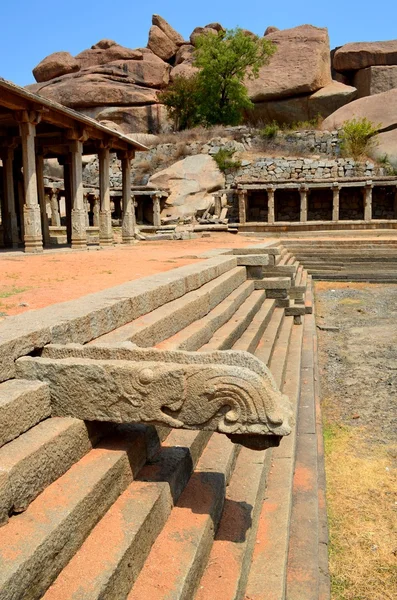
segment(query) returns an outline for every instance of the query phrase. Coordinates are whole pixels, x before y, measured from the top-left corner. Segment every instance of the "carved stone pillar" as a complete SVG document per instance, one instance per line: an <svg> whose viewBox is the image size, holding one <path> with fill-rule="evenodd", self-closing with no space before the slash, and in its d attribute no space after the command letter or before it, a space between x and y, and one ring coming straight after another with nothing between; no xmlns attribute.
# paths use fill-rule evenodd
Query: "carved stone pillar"
<svg viewBox="0 0 397 600"><path fill-rule="evenodd" d="M267 189L268 199L268 224L274 224L275 222L275 188L271 187Z"/></svg>
<svg viewBox="0 0 397 600"><path fill-rule="evenodd" d="M333 222L335 222L339 221L339 210L340 192L340 188L338 185L334 185L333 188L333 203L332 218Z"/></svg>
<svg viewBox="0 0 397 600"><path fill-rule="evenodd" d="M304 222L303 223L307 222L307 216L308 192L308 188L304 187L300 189L300 222Z"/></svg>
<svg viewBox="0 0 397 600"><path fill-rule="evenodd" d="M247 191L245 190L239 190L238 192L239 208L239 222L240 224L244 224L246 223L247 203Z"/></svg>
<svg viewBox="0 0 397 600"><path fill-rule="evenodd" d="M24 180L24 196L25 202L23 208L24 234L25 252L42 252L43 246L41 220L41 213L38 198L35 143L36 125L40 120L40 115L33 112L22 111L16 117L19 122L19 126L22 143L23 174Z"/></svg>
<svg viewBox="0 0 397 600"><path fill-rule="evenodd" d="M395 188L394 197L394 219L397 219L397 187Z"/></svg>
<svg viewBox="0 0 397 600"><path fill-rule="evenodd" d="M89 216L90 210L90 204L88 200L88 194L86 193L84 193L83 198L84 198L84 202L85 218L86 227L87 229L90 225L90 220Z"/></svg>
<svg viewBox="0 0 397 600"><path fill-rule="evenodd" d="M44 185L44 157L42 154L38 154L36 158L36 168L37 178L38 192L39 202L41 217L41 224L43 236L43 241L45 246L48 247L50 246L50 238L48 218L46 205L47 201Z"/></svg>
<svg viewBox="0 0 397 600"><path fill-rule="evenodd" d="M364 219L367 223L368 222L372 220L372 192L373 186L372 182L368 181L364 189Z"/></svg>
<svg viewBox="0 0 397 600"><path fill-rule="evenodd" d="M100 200L99 196L94 196L93 213L93 226L95 227L99 227L99 223L100 205Z"/></svg>
<svg viewBox="0 0 397 600"><path fill-rule="evenodd" d="M215 216L220 217L222 209L222 199L220 195L219 194L215 194L213 195L214 201L214 212Z"/></svg>
<svg viewBox="0 0 397 600"><path fill-rule="evenodd" d="M127 154L121 157L122 175L122 243L129 244L133 243L135 234L135 214L134 199L131 194L131 157Z"/></svg>
<svg viewBox="0 0 397 600"><path fill-rule="evenodd" d="M2 155L3 165L4 188L5 208L7 223L7 230L6 237L11 248L18 248L19 237L16 211L15 204L14 181L13 165L14 151L13 146L9 146Z"/></svg>
<svg viewBox="0 0 397 600"><path fill-rule="evenodd" d="M58 198L58 191L54 189L53 190L50 195L51 218L51 223L53 227L60 227L61 224L59 207Z"/></svg>
<svg viewBox="0 0 397 600"><path fill-rule="evenodd" d="M162 227L161 226L161 215L160 196L156 194L153 197L153 225L158 228Z"/></svg>
<svg viewBox="0 0 397 600"><path fill-rule="evenodd" d="M86 208L84 202L83 180L82 173L82 162L83 142L79 139L74 139L70 144L71 159L70 170L71 196L71 242L72 248L85 248L87 244L86 223Z"/></svg>
<svg viewBox="0 0 397 600"><path fill-rule="evenodd" d="M113 244L113 235L111 219L110 192L110 153L109 148L101 148L98 153L99 163L100 200L99 227L99 237L100 245L106 246Z"/></svg>

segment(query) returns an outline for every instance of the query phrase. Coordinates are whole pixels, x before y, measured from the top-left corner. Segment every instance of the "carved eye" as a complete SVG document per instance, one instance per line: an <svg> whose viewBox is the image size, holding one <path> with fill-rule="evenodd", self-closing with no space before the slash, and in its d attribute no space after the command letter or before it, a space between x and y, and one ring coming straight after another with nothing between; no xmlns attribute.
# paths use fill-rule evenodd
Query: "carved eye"
<svg viewBox="0 0 397 600"><path fill-rule="evenodd" d="M234 423L238 421L239 416L236 411L232 410L231 410L225 414L225 420L229 422Z"/></svg>
<svg viewBox="0 0 397 600"><path fill-rule="evenodd" d="M142 370L139 375L139 382L144 385L148 385L152 382L154 378L154 374L152 370L148 368Z"/></svg>

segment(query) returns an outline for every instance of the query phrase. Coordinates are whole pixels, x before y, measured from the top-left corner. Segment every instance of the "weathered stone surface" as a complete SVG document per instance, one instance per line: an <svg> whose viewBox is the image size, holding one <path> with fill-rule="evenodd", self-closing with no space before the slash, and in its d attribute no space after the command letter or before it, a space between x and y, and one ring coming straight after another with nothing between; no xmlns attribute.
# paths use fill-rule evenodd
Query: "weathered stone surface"
<svg viewBox="0 0 397 600"><path fill-rule="evenodd" d="M199 353L178 351L169 352L153 349L135 349L132 344L125 344L123 349L112 346L92 346L87 355L96 356L104 351L112 354L113 360L77 357L86 350L79 348L75 357L73 348L69 349L70 357L58 359L23 357L17 361L17 374L27 379L38 379L49 382L53 414L63 416L74 416L81 419L120 422L148 422L186 429L203 429L226 434L265 435L285 436L290 433L289 419L291 415L288 398L279 392L270 372L264 364L250 354L239 352L224 353L220 352ZM122 354L127 360L117 359Z"/></svg>
<svg viewBox="0 0 397 600"><path fill-rule="evenodd" d="M192 63L194 59L195 55L195 49L193 45L189 44L184 44L178 49L175 60L175 66L176 66L184 62L188 62Z"/></svg>
<svg viewBox="0 0 397 600"><path fill-rule="evenodd" d="M85 50L75 57L81 69L107 64L107 63L118 60L138 60L142 59L142 52L138 49L131 49L115 44L114 44L106 48L102 48L97 45L94 46L90 49Z"/></svg>
<svg viewBox="0 0 397 600"><path fill-rule="evenodd" d="M195 46L198 37L204 34L210 34L217 35L217 34L219 30L213 26L207 26L203 27L196 27L193 31L190 36L190 41L193 46Z"/></svg>
<svg viewBox="0 0 397 600"><path fill-rule="evenodd" d="M381 124L381 131L397 127L397 88L383 93L358 99L342 107L325 119L322 125L322 130L333 130L341 127L345 121L355 118L359 119L365 117L376 125Z"/></svg>
<svg viewBox="0 0 397 600"><path fill-rule="evenodd" d="M273 33L267 36L277 47L277 51L270 60L269 64L261 68L258 79L245 81L251 100L256 103L272 99L289 97L314 92L331 83L329 40L327 30L306 25Z"/></svg>
<svg viewBox="0 0 397 600"><path fill-rule="evenodd" d="M156 90L142 87L128 81L127 75L124 81L115 81L105 75L95 74L90 74L83 77L57 80L41 88L39 92L43 97L56 101L66 106L73 108L103 106L108 105L113 106L153 104L157 102L157 94Z"/></svg>
<svg viewBox="0 0 397 600"><path fill-rule="evenodd" d="M47 386L40 382L36 382L20 380L10 380L0 384L0 447L14 439L35 425L40 421L50 416L51 412L49 391Z"/></svg>
<svg viewBox="0 0 397 600"><path fill-rule="evenodd" d="M69 52L55 52L42 60L33 70L33 74L37 82L44 82L69 73L77 72L80 68L80 63L75 58L71 56Z"/></svg>
<svg viewBox="0 0 397 600"><path fill-rule="evenodd" d="M373 155L378 158L383 158L386 156L392 166L397 170L397 128L383 133L381 133L375 137L376 144L372 152Z"/></svg>
<svg viewBox="0 0 397 600"><path fill-rule="evenodd" d="M385 92L395 88L397 88L397 65L395 66L374 66L359 70L355 75L354 80L354 85L357 89L359 98L373 95Z"/></svg>
<svg viewBox="0 0 397 600"><path fill-rule="evenodd" d="M130 107L113 107L105 108L101 107L100 112L96 114L96 119L101 122L105 121L112 122L120 127L121 131L126 134L139 132L159 133L169 125L167 112L165 106L160 104L153 104L153 105Z"/></svg>
<svg viewBox="0 0 397 600"><path fill-rule="evenodd" d="M319 115L326 117L346 104L347 104L355 99L357 95L357 91L355 87L345 85L335 81L319 90L309 97L309 114L311 119Z"/></svg>
<svg viewBox="0 0 397 600"><path fill-rule="evenodd" d="M165 19L159 15L155 14L152 17L152 24L160 28L167 37L177 46L181 45L185 43L184 39Z"/></svg>
<svg viewBox="0 0 397 600"><path fill-rule="evenodd" d="M171 69L170 65L164 62L154 62L149 60L129 61L120 60L109 63L102 67L95 68L93 72L107 74L110 78L123 77L127 74L129 82L145 87L156 88L161 89L167 86L169 82L169 76Z"/></svg>
<svg viewBox="0 0 397 600"><path fill-rule="evenodd" d="M207 209L212 199L210 193L224 187L225 181L224 176L219 170L215 162L210 156L201 154L202 155L190 156L174 164L168 168L155 174L150 178L148 183L157 187L168 190L170 193L167 199L165 211L173 216L190 215L196 214L197 210Z"/></svg>
<svg viewBox="0 0 397 600"><path fill-rule="evenodd" d="M177 44L170 39L158 26L154 25L153 24L149 32L148 48L151 50L159 57L163 60L166 61L170 60L176 53L178 48Z"/></svg>
<svg viewBox="0 0 397 600"><path fill-rule="evenodd" d="M338 71L353 71L376 65L397 65L397 40L389 40L391 41L349 43L336 50L334 57L333 64L334 69Z"/></svg>
<svg viewBox="0 0 397 600"><path fill-rule="evenodd" d="M92 49L107 49L113 46L117 46L118 44L114 40L108 39L105 38L105 39L100 40L99 42L91 46Z"/></svg>
<svg viewBox="0 0 397 600"><path fill-rule="evenodd" d="M279 31L280 31L280 29L274 26L268 26L265 31L264 33L264 37L270 34L275 33Z"/></svg>
<svg viewBox="0 0 397 600"><path fill-rule="evenodd" d="M176 77L182 77L189 78L196 74L199 70L198 68L193 66L192 64L187 61L185 61L172 69L170 75L170 81L174 81Z"/></svg>

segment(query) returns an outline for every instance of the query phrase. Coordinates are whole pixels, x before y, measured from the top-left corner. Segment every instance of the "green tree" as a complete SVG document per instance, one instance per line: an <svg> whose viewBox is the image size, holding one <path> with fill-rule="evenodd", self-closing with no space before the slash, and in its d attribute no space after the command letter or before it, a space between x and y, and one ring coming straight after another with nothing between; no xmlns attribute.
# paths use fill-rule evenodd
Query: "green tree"
<svg viewBox="0 0 397 600"><path fill-rule="evenodd" d="M199 124L200 120L198 108L199 98L199 84L197 74L190 77L177 76L165 91L159 94L159 101L166 106L168 115L172 121L175 130L189 129Z"/></svg>
<svg viewBox="0 0 397 600"><path fill-rule="evenodd" d="M339 133L342 142L341 146L343 154L346 156L350 156L356 160L357 160L369 154L370 151L376 144L373 136L378 135L381 124L376 125L365 117L358 119L354 118L343 123L342 128Z"/></svg>
<svg viewBox="0 0 397 600"><path fill-rule="evenodd" d="M216 34L206 33L200 36L196 42L196 51L195 66L199 67L198 80L199 91L198 98L198 112L202 120L209 125L219 124L226 125L234 125L239 124L245 111L253 107L243 82L247 78L253 79L258 77L260 68L267 63L276 50L276 46L270 41L256 36L248 35L239 28L232 30L220 31Z"/></svg>

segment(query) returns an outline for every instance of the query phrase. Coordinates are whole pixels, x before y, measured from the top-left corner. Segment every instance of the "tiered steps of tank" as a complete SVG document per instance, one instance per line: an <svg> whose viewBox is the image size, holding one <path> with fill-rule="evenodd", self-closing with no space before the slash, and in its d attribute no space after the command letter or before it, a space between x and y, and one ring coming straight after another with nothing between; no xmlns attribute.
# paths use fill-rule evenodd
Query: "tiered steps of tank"
<svg viewBox="0 0 397 600"><path fill-rule="evenodd" d="M295 239L289 238L283 240L283 244L293 253L304 267L315 279L330 280L336 280L365 281L379 283L397 281L397 240L379 238L381 239L329 239L325 240L317 239Z"/></svg>
<svg viewBox="0 0 397 600"><path fill-rule="evenodd" d="M264 598L270 584L261 582L264 573L278 573L274 598L282 600L289 571L287 561L290 515L293 503L292 477L295 454L296 432L283 441L278 449L257 452L233 445L224 435L139 426L87 425L78 420L49 418L49 403L46 385L30 382L31 389L15 391L14 395L25 393L24 405L30 408L13 419L14 434L4 437L0 451L0 508L1 502L2 477L14 477L21 489L29 482L23 502L5 502L9 521L0 530L0 599L116 599L130 598L172 599L253 598ZM297 326L277 299L266 297L273 288L255 289L258 281L247 279L245 267L237 267L197 289L98 339L107 342L129 340L142 345L193 350L235 349L249 351L269 365L278 385L290 398L296 411L300 388L303 327ZM5 469L6 461L1 462L2 452L16 463L19 456L24 468ZM7 386L24 386L21 380L0 384L8 397ZM270 513L272 522L278 535L273 539L268 533ZM265 555L269 543L275 552ZM40 401L36 399L38 388L41 392Z"/></svg>

